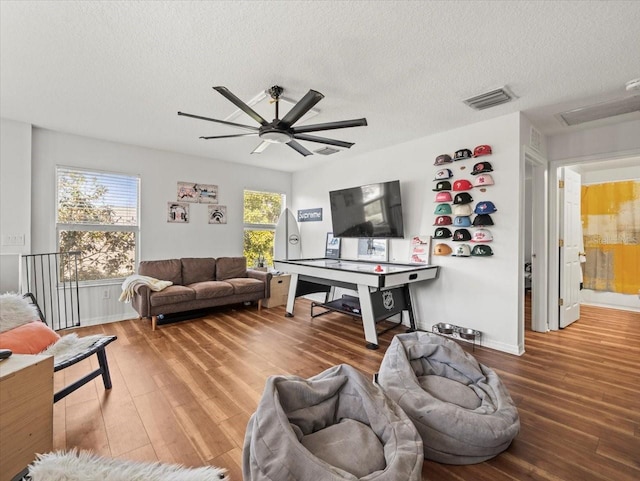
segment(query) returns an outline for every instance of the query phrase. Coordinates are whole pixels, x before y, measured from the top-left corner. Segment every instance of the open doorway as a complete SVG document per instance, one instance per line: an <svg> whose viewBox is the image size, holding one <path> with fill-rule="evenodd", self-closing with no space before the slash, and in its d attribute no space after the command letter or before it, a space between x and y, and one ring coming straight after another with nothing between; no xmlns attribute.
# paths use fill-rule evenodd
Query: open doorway
<svg viewBox="0 0 640 481"><path fill-rule="evenodd" d="M581 185L602 182L614 182L623 180L640 179L640 156L635 154L616 157L597 156L583 159L570 159L552 162L549 168L549 195L550 215L549 246L558 246L563 236L560 219L560 204L559 185L561 168L569 168L581 174ZM587 291L580 291L578 303L614 308L640 311L640 303L637 296L631 295L616 294L611 292L599 292L595 293ZM557 330L563 327L562 314L562 307L554 301L555 297L562 298L559 294L562 289L560 276L551 274L549 278L548 292L549 298L549 305L548 314L550 330ZM561 249L551 247L549 251L549 259L550 273L559 272L563 263Z"/></svg>

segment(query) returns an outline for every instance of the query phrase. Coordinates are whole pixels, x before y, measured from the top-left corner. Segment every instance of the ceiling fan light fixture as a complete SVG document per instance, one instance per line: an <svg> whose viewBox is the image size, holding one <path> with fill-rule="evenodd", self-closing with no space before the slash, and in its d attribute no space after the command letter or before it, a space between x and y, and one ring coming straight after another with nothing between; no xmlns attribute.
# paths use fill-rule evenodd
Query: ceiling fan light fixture
<svg viewBox="0 0 640 481"><path fill-rule="evenodd" d="M281 131L267 131L259 133L259 136L262 140L267 142L280 144L287 143L292 140L292 136L289 133Z"/></svg>

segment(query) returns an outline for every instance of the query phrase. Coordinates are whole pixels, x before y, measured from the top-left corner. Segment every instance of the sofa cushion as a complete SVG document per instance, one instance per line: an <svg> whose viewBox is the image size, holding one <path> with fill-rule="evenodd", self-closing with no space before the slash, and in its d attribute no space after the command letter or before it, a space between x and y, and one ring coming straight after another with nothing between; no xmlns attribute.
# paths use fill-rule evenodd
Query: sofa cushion
<svg viewBox="0 0 640 481"><path fill-rule="evenodd" d="M172 285L160 291L151 293L150 298L150 304L155 307L190 301L195 299L195 291L188 287L177 285Z"/></svg>
<svg viewBox="0 0 640 481"><path fill-rule="evenodd" d="M215 281L216 259L208 257L208 258L181 258L182 270L182 284L186 286L198 282Z"/></svg>
<svg viewBox="0 0 640 481"><path fill-rule="evenodd" d="M221 281L207 281L205 282L200 282L188 285L188 287L194 290L195 294L195 299L199 300L202 299L208 299L229 296L234 294L234 288L230 283Z"/></svg>
<svg viewBox="0 0 640 481"><path fill-rule="evenodd" d="M167 260L163 260L141 261L138 270L138 274L147 276L162 280L171 281L173 284L182 285L182 267L180 259L171 259Z"/></svg>
<svg viewBox="0 0 640 481"><path fill-rule="evenodd" d="M245 294L257 292L264 292L265 288L265 283L257 279L242 277L244 278L239 278L227 279L226 282L232 285L234 290L234 294Z"/></svg>
<svg viewBox="0 0 640 481"><path fill-rule="evenodd" d="M217 259L216 264L216 280L226 280L232 278L247 277L246 257L222 257Z"/></svg>

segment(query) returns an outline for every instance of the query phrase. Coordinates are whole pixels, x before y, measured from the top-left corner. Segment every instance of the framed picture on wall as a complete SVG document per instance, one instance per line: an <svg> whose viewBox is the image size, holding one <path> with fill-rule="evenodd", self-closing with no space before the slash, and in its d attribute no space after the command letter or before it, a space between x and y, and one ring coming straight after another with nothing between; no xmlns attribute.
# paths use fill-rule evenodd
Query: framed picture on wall
<svg viewBox="0 0 640 481"><path fill-rule="evenodd" d="M332 233L327 233L326 240L325 257L339 259L341 250L341 238L334 237Z"/></svg>
<svg viewBox="0 0 640 481"><path fill-rule="evenodd" d="M388 239L359 238L358 241L358 259L363 260L367 260L385 262L388 260Z"/></svg>
<svg viewBox="0 0 640 481"><path fill-rule="evenodd" d="M167 222L172 223L189 223L189 204L180 202L168 202Z"/></svg>
<svg viewBox="0 0 640 481"><path fill-rule="evenodd" d="M196 189L198 193L198 200L200 203L217 204L218 202L218 185L201 184L197 184Z"/></svg>
<svg viewBox="0 0 640 481"><path fill-rule="evenodd" d="M177 200L180 202L198 202L199 197L199 193L197 189L197 184L188 182L177 182Z"/></svg>
<svg viewBox="0 0 640 481"><path fill-rule="evenodd" d="M429 264L431 251L430 247L431 243L431 236L425 235L416 235L411 238L410 251L410 257L409 262L414 263Z"/></svg>
<svg viewBox="0 0 640 481"><path fill-rule="evenodd" d="M208 224L227 224L227 207L220 205L208 205Z"/></svg>

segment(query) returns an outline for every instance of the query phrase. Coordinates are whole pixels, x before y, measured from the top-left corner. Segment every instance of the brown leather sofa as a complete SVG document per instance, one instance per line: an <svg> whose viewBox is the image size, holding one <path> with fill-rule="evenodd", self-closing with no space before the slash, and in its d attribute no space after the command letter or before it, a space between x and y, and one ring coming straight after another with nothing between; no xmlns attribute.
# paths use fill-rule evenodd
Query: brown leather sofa
<svg viewBox="0 0 640 481"><path fill-rule="evenodd" d="M261 310L262 300L269 297L271 274L253 269L247 269L245 257L222 257L220 258L188 258L144 261L140 262L138 274L172 282L172 285L160 291L154 292L146 285L140 284L135 286L132 305L141 317L151 317L153 331L157 325L158 315L163 315L237 303L257 301L258 309Z"/></svg>

